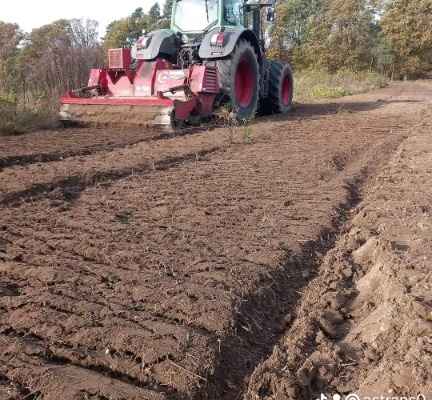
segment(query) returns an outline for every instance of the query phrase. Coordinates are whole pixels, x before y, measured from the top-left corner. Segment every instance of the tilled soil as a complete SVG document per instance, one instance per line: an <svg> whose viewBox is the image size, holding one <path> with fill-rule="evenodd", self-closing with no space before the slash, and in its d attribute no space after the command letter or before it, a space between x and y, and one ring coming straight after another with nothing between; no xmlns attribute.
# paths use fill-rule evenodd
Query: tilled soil
<svg viewBox="0 0 432 400"><path fill-rule="evenodd" d="M318 271L318 277L312 281L302 295L293 323L286 332L270 357L256 368L249 382L245 399L309 399L353 393L362 398L387 399L411 398L432 399L432 201L432 187L430 183L432 171L432 104L425 110L421 110L422 121L410 128L410 137L401 144L391 160L369 187L363 200L353 211L353 218L347 222L334 248L327 253Z"/></svg>
<svg viewBox="0 0 432 400"><path fill-rule="evenodd" d="M364 194L385 176L382 168L395 162L395 152L423 131L429 131L431 84L394 85L365 95L349 97L337 103L298 106L290 115L258 119L253 125L184 132L169 136L156 132L122 129L76 129L37 133L2 140L0 147L0 344L0 399L167 399L306 398L329 386L345 393L365 385L372 362L360 363L367 337L362 337L366 292L362 294L356 279L367 275L370 261L348 266L353 271L344 284L342 309L321 307L325 297L338 290L338 271L333 277L328 259L353 250L340 235L348 226ZM315 340L321 331L324 338L320 354L337 349L342 361L332 357L334 365L347 364L341 353L348 350L353 363L342 371L349 379L341 380L339 367L332 370L332 378L309 376L306 370L314 351L307 340ZM368 227L355 235L352 243L368 243L375 221L370 218ZM423 175L430 174L430 148L425 147ZM316 282L320 282L321 297L307 303ZM392 361L392 355L376 351L377 364ZM379 309L384 298L381 292L374 292L373 308ZM303 313L317 315L311 326L305 326ZM400 194L390 185L381 189L384 196ZM326 323L326 313L333 313L339 324ZM386 279L387 270L381 270L373 279ZM380 349L383 343L375 337L376 349ZM361 365L361 374L353 371L356 364ZM413 200L407 184L404 194ZM408 314L410 309L400 306L401 313ZM412 335L415 342L425 331ZM422 145L431 145L426 135ZM418 256L431 247L423 246ZM430 206L425 193L424 207ZM431 305L426 297L421 304Z"/></svg>

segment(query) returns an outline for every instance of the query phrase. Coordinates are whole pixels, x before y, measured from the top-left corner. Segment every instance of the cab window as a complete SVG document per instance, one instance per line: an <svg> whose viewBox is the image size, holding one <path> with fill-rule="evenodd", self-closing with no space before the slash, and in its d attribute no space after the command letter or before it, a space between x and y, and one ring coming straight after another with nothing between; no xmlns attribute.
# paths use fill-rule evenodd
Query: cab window
<svg viewBox="0 0 432 400"><path fill-rule="evenodd" d="M244 26L243 9L243 0L225 0L224 5L224 18L226 22L230 25L235 26Z"/></svg>

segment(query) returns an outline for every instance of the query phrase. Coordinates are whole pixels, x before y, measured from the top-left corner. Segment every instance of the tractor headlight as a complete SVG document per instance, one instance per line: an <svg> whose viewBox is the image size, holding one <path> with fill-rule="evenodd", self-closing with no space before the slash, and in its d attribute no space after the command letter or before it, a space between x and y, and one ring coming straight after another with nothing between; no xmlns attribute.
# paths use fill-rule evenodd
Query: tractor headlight
<svg viewBox="0 0 432 400"><path fill-rule="evenodd" d="M181 40L183 44L185 44L189 43L189 39L187 35L185 34L184 33L181 37Z"/></svg>

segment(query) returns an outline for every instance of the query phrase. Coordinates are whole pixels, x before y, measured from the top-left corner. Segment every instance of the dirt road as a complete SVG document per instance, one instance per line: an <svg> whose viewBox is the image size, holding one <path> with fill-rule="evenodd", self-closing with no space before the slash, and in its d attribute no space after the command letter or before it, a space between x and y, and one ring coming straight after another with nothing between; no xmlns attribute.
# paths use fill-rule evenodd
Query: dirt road
<svg viewBox="0 0 432 400"><path fill-rule="evenodd" d="M290 115L258 119L252 126L184 132L175 136L132 129L76 129L37 133L0 140L0 399L307 399L325 389L346 393L371 389L371 373L393 362L409 367L427 361L430 335L431 225L431 101L432 85L423 83L397 85L332 103L299 106ZM387 317L389 330L366 334L369 314L378 322ZM421 328L404 335L390 322L397 316ZM409 384L427 385L430 368ZM388 374L388 391L395 374L405 376L402 367ZM407 345L412 351L402 360L398 355ZM391 288L410 287L393 297Z"/></svg>

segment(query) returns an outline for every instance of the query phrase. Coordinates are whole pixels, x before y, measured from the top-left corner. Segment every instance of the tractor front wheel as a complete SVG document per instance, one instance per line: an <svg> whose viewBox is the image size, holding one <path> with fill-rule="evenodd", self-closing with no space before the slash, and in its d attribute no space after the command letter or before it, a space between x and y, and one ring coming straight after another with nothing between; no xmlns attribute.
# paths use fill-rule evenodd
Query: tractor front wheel
<svg viewBox="0 0 432 400"><path fill-rule="evenodd" d="M268 95L267 99L261 100L261 107L264 113L283 113L287 112L291 109L293 94L293 77L291 68L289 64L282 61L270 61Z"/></svg>
<svg viewBox="0 0 432 400"><path fill-rule="evenodd" d="M245 119L253 117L256 111L259 94L259 67L256 54L253 46L246 39L240 39L237 43L233 51L228 58L217 61L219 80L221 90L220 103L228 103L236 115L241 119Z"/></svg>

